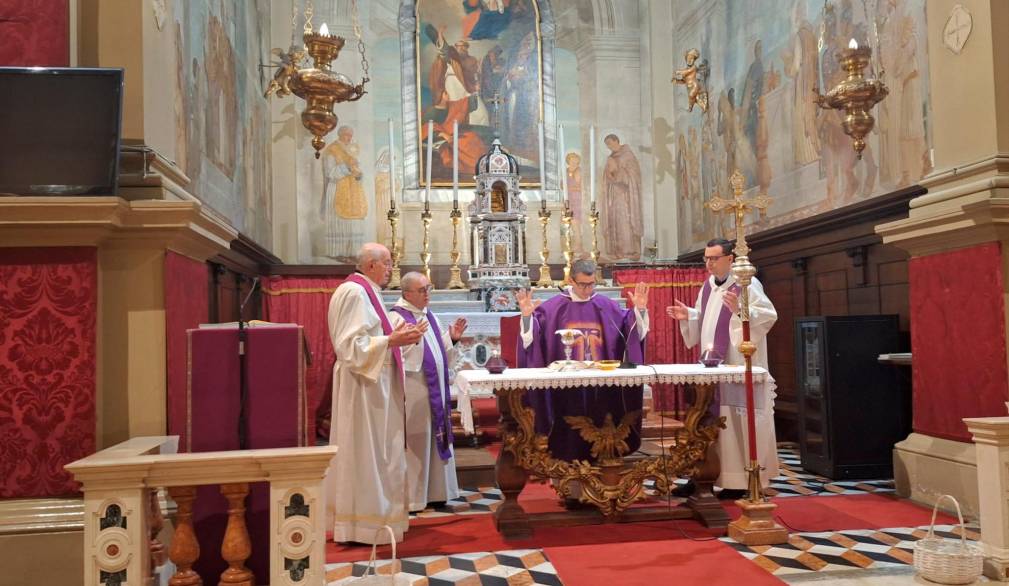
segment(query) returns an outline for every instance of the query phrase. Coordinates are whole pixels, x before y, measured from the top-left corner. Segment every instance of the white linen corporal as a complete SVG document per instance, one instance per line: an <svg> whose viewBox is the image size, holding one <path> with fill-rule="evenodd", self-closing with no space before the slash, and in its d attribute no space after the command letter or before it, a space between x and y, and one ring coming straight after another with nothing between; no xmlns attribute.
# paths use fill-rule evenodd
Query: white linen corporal
<svg viewBox="0 0 1009 586"><path fill-rule="evenodd" d="M391 526L397 542L401 541L408 526L406 494L405 417L403 379L393 358L379 318L362 286L346 281L338 287L331 298L328 313L329 332L337 358L334 366L330 444L340 447L327 474L327 518L333 522L333 541L370 543L388 538L388 532L376 532L385 525ZM380 287L368 280L376 295L381 300Z"/></svg>
<svg viewBox="0 0 1009 586"><path fill-rule="evenodd" d="M722 488L747 489L748 443L745 386L741 384L721 384L720 389L720 415L726 417L726 429L720 432L718 445L721 465L721 474L716 484ZM754 387L754 406L758 462L762 465L761 482L763 487L768 486L771 479L779 475L774 417L774 379L768 374L768 384ZM702 348L713 346L718 318L722 308L724 295L736 280L730 274L722 285L716 285L713 275L708 277L711 290L704 317L700 315L703 290L699 293L694 308L688 309L689 319L679 321L680 331L686 347L692 347L700 343ZM752 358L752 366L768 368L766 337L777 318L776 310L757 279L753 278L748 288L749 306L750 338L758 347ZM734 314L729 321L729 346L724 364L742 365L746 362L739 350L739 345L742 341L742 322L739 316Z"/></svg>
<svg viewBox="0 0 1009 586"><path fill-rule="evenodd" d="M428 503L453 499L459 496L459 491L453 450L451 446L452 456L447 462L441 459L434 439L428 382L423 369L424 344L432 345L432 352L439 373L443 372L442 356L433 345L441 343L450 362L455 351L448 329L444 331L437 317L432 313L433 320L420 343L403 347L403 360L406 373L406 444L407 492L410 511L419 511L424 509ZM416 320L427 319L427 312L400 298L395 305L411 312ZM390 312L393 329L406 320L396 312ZM445 387L450 383L440 376L439 397L446 397ZM444 405L445 413L451 413L451 405Z"/></svg>

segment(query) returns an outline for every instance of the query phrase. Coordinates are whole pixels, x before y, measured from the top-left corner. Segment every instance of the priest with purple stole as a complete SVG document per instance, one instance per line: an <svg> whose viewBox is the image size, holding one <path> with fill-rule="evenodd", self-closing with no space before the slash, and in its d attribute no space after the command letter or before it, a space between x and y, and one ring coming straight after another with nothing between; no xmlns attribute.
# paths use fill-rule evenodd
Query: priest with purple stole
<svg viewBox="0 0 1009 586"><path fill-rule="evenodd" d="M427 329L427 322L393 325L381 299L381 289L390 281L392 262L388 249L381 244L367 243L358 252L357 271L343 282L332 295L328 311L329 334L336 354L333 375L331 445L339 446L327 474L327 516L332 522L333 540L337 542L389 543L389 532L378 530L387 525L391 527L396 541L401 541L408 526L407 475L405 441L405 381L402 348L419 343Z"/></svg>
<svg viewBox="0 0 1009 586"><path fill-rule="evenodd" d="M465 318L457 318L448 329L443 329L441 324L429 307L432 286L426 276L418 272L409 272L401 278L402 297L396 302L390 320L394 327L402 323L417 325L426 321L428 328L420 342L402 349L406 381L406 449L407 495L410 512L422 511L430 504L436 505L458 497L459 491L452 445L453 440L452 431L449 374L449 362L455 354L454 347L462 337L467 324Z"/></svg>
<svg viewBox="0 0 1009 586"><path fill-rule="evenodd" d="M530 292L519 291L516 297L523 317L517 351L519 367L547 367L551 362L565 359L564 346L555 332L560 329L577 329L583 333L573 347L572 360L625 360L639 365L644 362L644 340L649 328L647 311L648 289L642 282L637 285L631 299L634 309L624 310L617 301L594 293L596 265L590 260L580 260L573 263L571 274L572 285L564 292L544 302L534 301ZM547 434L549 448L554 458L570 461L578 460L595 461L590 452L591 446L563 419L567 416L591 416L597 426L602 426L608 412L617 425L627 412L639 411L639 417L627 441L632 453L640 447L642 387L590 387L581 389L531 391L527 393L529 404L535 409L537 433Z"/></svg>
<svg viewBox="0 0 1009 586"><path fill-rule="evenodd" d="M742 339L742 324L739 299L740 288L731 272L734 256L734 243L724 239L713 239L706 244L704 260L710 276L704 283L693 308L676 300L676 305L667 308L667 314L678 321L683 341L688 348L700 344L703 351L713 352L727 364L744 365L744 357L738 349ZM748 479L745 468L748 464L747 425L745 386L740 384L720 384L718 395L718 414L726 418L726 428L720 432L718 445L721 468L720 478L714 483L722 488L719 498L736 499L745 496ZM773 379L769 376L767 385L756 385L754 399L758 458L762 467L761 482L763 487L767 487L771 479L778 475L779 468L777 456L773 409L774 391ZM760 282L754 276L748 288L750 337L758 348L752 357L752 366L768 369L766 337L777 318L776 310L766 295ZM693 486L689 484L679 494L689 493Z"/></svg>

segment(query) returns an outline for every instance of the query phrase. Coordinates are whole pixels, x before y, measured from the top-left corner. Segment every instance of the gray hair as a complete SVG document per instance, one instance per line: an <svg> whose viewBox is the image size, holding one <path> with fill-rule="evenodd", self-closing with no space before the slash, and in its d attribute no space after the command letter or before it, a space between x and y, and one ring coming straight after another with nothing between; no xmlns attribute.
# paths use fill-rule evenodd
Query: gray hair
<svg viewBox="0 0 1009 586"><path fill-rule="evenodd" d="M381 244L371 242L373 243L365 243L359 250L357 255L356 268L359 270L363 270L368 263L374 261L381 261L384 252L388 252L385 246Z"/></svg>
<svg viewBox="0 0 1009 586"><path fill-rule="evenodd" d="M585 259L581 259L576 261L572 264L571 273L572 276L579 274L590 276L594 275L596 271L596 265L593 261Z"/></svg>
<svg viewBox="0 0 1009 586"><path fill-rule="evenodd" d="M400 282L402 291L412 290L416 289L416 285L422 278L426 278L424 274L416 271L410 271L403 275Z"/></svg>

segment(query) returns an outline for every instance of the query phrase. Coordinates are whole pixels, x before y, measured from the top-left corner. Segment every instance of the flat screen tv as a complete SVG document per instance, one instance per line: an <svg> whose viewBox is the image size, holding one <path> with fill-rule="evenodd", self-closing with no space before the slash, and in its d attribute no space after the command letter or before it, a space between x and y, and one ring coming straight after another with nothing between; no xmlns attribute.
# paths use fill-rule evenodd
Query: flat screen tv
<svg viewBox="0 0 1009 586"><path fill-rule="evenodd" d="M124 71L117 68L0 67L0 194L27 195L115 195L117 189Z"/></svg>

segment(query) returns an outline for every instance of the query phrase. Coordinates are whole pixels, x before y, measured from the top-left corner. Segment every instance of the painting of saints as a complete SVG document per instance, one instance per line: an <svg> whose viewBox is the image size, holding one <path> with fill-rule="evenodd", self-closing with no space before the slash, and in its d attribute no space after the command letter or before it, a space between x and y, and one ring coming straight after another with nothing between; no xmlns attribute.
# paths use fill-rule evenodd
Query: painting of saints
<svg viewBox="0 0 1009 586"><path fill-rule="evenodd" d="M580 165L581 157L577 152L568 152L565 157L567 193L572 214L571 230L572 232L571 245L576 257L581 258L584 252L582 233L583 221L582 176Z"/></svg>
<svg viewBox="0 0 1009 586"><path fill-rule="evenodd" d="M427 121L435 125L434 146L437 151L431 170L432 182L437 186L449 186L452 175L453 124L458 122L460 168L471 168L497 134L509 152L519 160L523 176L538 176L537 124L540 118L539 106L542 93L542 78L540 62L540 41L536 0L426 0L416 3L418 76L417 85L420 138L419 177L426 178L426 158L423 154L427 137Z"/></svg>
<svg viewBox="0 0 1009 586"><path fill-rule="evenodd" d="M641 206L641 172L639 163L629 145L621 144L619 138L614 134L609 134L604 139L604 143L611 152L606 161L603 172L603 191L601 195L605 239L607 252L611 259L624 259L639 260L643 230Z"/></svg>
<svg viewBox="0 0 1009 586"><path fill-rule="evenodd" d="M818 160L820 147L816 126L817 111L818 107L810 97L812 88L817 86L818 57L817 50L817 39L812 25L806 18L806 0L796 0L794 9L793 22L796 27L796 32L790 46L784 49L781 54L785 74L793 79L791 139L794 165L802 166Z"/></svg>
<svg viewBox="0 0 1009 586"><path fill-rule="evenodd" d="M353 258L365 241L364 222L368 214L369 206L364 190L363 175L359 162L360 146L353 141L354 131L350 126L341 126L337 132L337 139L325 148L322 152L324 179L320 216L325 224L326 256L338 259L346 259Z"/></svg>

